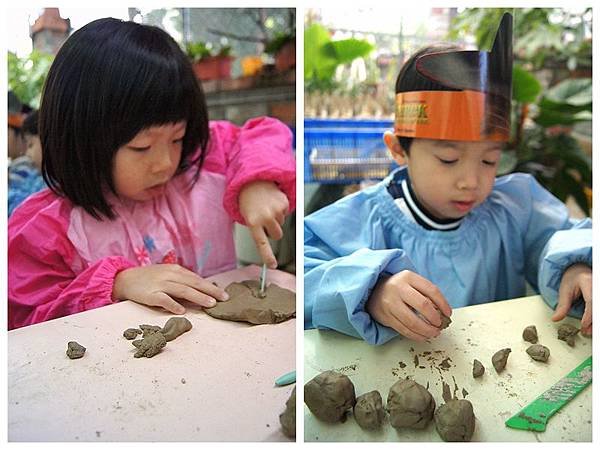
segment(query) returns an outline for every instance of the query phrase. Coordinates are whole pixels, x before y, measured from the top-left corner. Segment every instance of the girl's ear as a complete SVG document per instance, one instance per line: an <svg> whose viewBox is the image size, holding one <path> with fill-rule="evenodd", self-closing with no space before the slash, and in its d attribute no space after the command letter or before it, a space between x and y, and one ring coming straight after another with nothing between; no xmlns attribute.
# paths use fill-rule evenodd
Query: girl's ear
<svg viewBox="0 0 600 450"><path fill-rule="evenodd" d="M406 164L406 155L404 150L400 144L397 137L390 131L385 131L383 137L384 142L386 146L390 152L392 157L398 165L402 165Z"/></svg>

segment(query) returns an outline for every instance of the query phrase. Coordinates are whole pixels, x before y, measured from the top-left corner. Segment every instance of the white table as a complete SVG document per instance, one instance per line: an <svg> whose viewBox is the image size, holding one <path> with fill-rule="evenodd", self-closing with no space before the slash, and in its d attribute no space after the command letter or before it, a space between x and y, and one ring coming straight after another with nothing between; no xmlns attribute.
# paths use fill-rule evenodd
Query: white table
<svg viewBox="0 0 600 450"><path fill-rule="evenodd" d="M552 311L539 296L535 296L456 309L452 316L452 323L438 338L422 343L396 338L381 346L371 346L363 341L333 331L307 330L304 335L305 369L305 383L324 370L336 370L349 376L354 384L357 396L375 389L379 390L385 403L391 385L407 376L425 386L429 383L429 389L438 405L442 404L442 381L447 383L460 399L465 397L472 402L476 418L476 426L472 441L592 441L592 389L590 385L549 420L546 431L541 433L510 429L504 423L592 354L592 339L578 336L574 349L556 338L559 324L550 321ZM372 433L362 430L351 415L345 423L328 424L318 420L304 404L304 419L305 441L441 441L433 422L424 430L393 429L387 419L381 430ZM548 347L552 353L547 364L531 360L525 351L530 344L522 339L522 329L531 324L536 325L540 343ZM491 363L491 357L496 351L507 347L512 349L506 368L502 373L497 374ZM472 379L472 364L474 357L485 365L485 374L479 379ZM579 327L579 320L568 318L563 321ZM448 356L450 367L445 370L442 363ZM415 354L420 361L415 368ZM433 352L427 356L422 352Z"/></svg>
<svg viewBox="0 0 600 450"><path fill-rule="evenodd" d="M290 441L281 432L279 419L293 386L276 387L273 380L295 368L295 319L275 325L252 325L211 318L199 308L186 302L186 316L193 324L193 329L166 345L161 353L151 358L134 358L135 347L121 335L124 330L144 323L162 326L173 314L127 301L15 330L8 332L8 441ZM230 282L259 277L259 267L253 266L211 277L222 287ZM295 277L284 272L269 271L269 281L295 291ZM77 341L88 349L82 359L70 360L65 354L67 341Z"/></svg>

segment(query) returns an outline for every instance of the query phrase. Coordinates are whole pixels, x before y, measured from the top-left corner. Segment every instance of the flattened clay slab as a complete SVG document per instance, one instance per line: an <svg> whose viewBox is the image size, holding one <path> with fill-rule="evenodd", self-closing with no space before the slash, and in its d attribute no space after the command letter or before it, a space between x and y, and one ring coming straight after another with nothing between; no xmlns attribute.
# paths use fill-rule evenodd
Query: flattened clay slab
<svg viewBox="0 0 600 450"><path fill-rule="evenodd" d="M503 371L506 365L508 357L511 351L510 347L500 350L493 355L492 359L492 363L498 374Z"/></svg>
<svg viewBox="0 0 600 450"><path fill-rule="evenodd" d="M407 428L422 429L426 427L433 418L435 407L435 401L433 397L425 387L409 379L397 381L390 389L387 401L387 409L390 415L390 423L395 428Z"/></svg>
<svg viewBox="0 0 600 450"><path fill-rule="evenodd" d="M78 343L74 341L70 341L69 343L68 341L68 347L66 352L67 356L71 359L78 359L84 356L84 354L86 350L86 348L82 346Z"/></svg>
<svg viewBox="0 0 600 450"><path fill-rule="evenodd" d="M536 344L538 341L538 337L537 330L534 324L526 327L523 331L522 336L524 340L533 344Z"/></svg>
<svg viewBox="0 0 600 450"><path fill-rule="evenodd" d="M354 385L347 376L333 371L327 371L321 373L304 385L304 401L310 410L317 418L326 422L333 423L345 420L346 411L354 406L356 401Z"/></svg>
<svg viewBox="0 0 600 450"><path fill-rule="evenodd" d="M282 428L283 433L290 438L295 438L296 434L296 387L294 387L291 394L289 398L286 402L286 408L284 412L280 414L279 418Z"/></svg>
<svg viewBox="0 0 600 450"><path fill-rule="evenodd" d="M242 321L254 324L270 324L279 323L294 317L296 310L295 293L271 283L266 289L266 297L261 299L258 295L260 286L258 280L246 280L239 283L232 283L225 289L231 298L227 301L219 302L214 307L205 309L206 314L219 319L234 321Z"/></svg>
<svg viewBox="0 0 600 450"><path fill-rule="evenodd" d="M529 347L526 351L532 359L543 362L547 362L550 355L550 350L546 347L542 345L538 344L534 344Z"/></svg>
<svg viewBox="0 0 600 450"><path fill-rule="evenodd" d="M383 408L383 402L380 393L376 390L362 395L357 398L354 408L354 416L357 423L363 428L369 430L374 430L380 428L385 417L385 412Z"/></svg>
<svg viewBox="0 0 600 450"><path fill-rule="evenodd" d="M470 401L463 399L454 399L440 406L435 413L435 424L437 432L444 441L455 442L467 442L471 440L475 426L475 418L472 405Z"/></svg>
<svg viewBox="0 0 600 450"><path fill-rule="evenodd" d="M484 367L480 361L476 359L474 359L473 364L473 370L472 372L473 378L477 378L483 375L485 371Z"/></svg>

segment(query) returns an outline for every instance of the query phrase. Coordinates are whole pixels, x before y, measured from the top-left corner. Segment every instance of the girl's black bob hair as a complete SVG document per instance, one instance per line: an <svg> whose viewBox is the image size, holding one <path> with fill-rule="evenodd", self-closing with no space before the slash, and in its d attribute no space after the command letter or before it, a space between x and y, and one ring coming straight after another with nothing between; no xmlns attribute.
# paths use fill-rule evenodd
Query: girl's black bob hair
<svg viewBox="0 0 600 450"><path fill-rule="evenodd" d="M177 175L193 165L197 166L197 178L204 159L209 137L208 113L203 92L186 55L169 35L159 28L105 17L89 23L69 37L57 54L45 82L40 110L39 125L40 139L43 151L42 172L47 185L58 195L64 196L99 220L104 216L113 220L114 213L104 196L107 189L116 194L112 176L113 158L117 150L146 128L185 120L187 125L182 147L182 155Z"/></svg>
<svg viewBox="0 0 600 450"><path fill-rule="evenodd" d="M416 66L417 59L423 55L433 53L448 51L455 51L460 49L459 47L447 44L441 44L422 48L412 55L405 63L402 67L396 80L395 93L418 91L433 91L446 90L444 91L457 90L436 83L418 73ZM397 136L398 141L406 153L408 154L413 138L401 136Z"/></svg>

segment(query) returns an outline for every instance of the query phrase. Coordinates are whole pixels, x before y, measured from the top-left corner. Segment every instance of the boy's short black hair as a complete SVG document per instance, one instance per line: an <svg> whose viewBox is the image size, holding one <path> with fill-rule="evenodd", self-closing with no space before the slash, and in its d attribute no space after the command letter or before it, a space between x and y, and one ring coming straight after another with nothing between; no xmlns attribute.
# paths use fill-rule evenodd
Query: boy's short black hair
<svg viewBox="0 0 600 450"><path fill-rule="evenodd" d="M187 120L180 164L176 173L180 173L196 163L199 174L209 137L208 114L204 94L187 57L172 37L160 28L106 17L89 23L69 37L59 51L50 69L44 88L40 110L39 131L43 152L42 173L47 184L55 193L66 197L99 220L102 215L112 219L114 214L104 195L107 188L116 194L112 174L114 154L144 128ZM194 156L199 146L202 150Z"/></svg>
<svg viewBox="0 0 600 450"><path fill-rule="evenodd" d="M416 68L416 62L419 57L426 54L439 52L460 50L460 48L454 45L439 44L422 48L415 53L405 62L400 71L396 80L395 93L419 91L438 91L442 90L446 91L455 90L432 81L419 74ZM413 139L412 137L397 136L398 141L406 153L408 153Z"/></svg>
<svg viewBox="0 0 600 450"><path fill-rule="evenodd" d="M34 110L29 114L27 116L23 121L22 130L23 134L28 134L36 137L39 133L38 128L39 114L39 110Z"/></svg>

